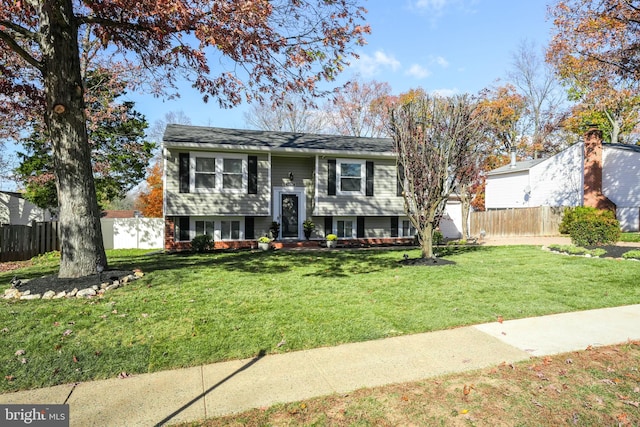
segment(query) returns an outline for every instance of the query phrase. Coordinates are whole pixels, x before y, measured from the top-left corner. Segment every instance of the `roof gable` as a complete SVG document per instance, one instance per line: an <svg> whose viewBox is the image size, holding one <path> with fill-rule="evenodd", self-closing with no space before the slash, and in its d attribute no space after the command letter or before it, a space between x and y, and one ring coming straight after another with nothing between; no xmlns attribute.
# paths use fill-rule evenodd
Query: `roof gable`
<svg viewBox="0 0 640 427"><path fill-rule="evenodd" d="M493 170L487 173L487 175L495 175L509 173L527 171L531 169L534 166L548 159L534 159L532 160L522 161L518 162L514 165L509 164Z"/></svg>

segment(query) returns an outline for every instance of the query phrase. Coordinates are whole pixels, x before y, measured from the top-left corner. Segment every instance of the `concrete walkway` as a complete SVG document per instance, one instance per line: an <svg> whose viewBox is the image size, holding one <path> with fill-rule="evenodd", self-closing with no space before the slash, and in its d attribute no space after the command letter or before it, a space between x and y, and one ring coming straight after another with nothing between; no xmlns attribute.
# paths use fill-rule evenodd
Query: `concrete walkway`
<svg viewBox="0 0 640 427"><path fill-rule="evenodd" d="M313 397L394 383L413 381L440 375L525 360L532 356L541 356L586 349L589 345L596 346L623 343L629 340L640 340L640 305L636 305L492 323L441 331L283 354L264 356L185 369L132 376L128 378L73 384L0 395L0 404L70 404L70 426L153 426L200 420L278 403L302 400Z"/></svg>

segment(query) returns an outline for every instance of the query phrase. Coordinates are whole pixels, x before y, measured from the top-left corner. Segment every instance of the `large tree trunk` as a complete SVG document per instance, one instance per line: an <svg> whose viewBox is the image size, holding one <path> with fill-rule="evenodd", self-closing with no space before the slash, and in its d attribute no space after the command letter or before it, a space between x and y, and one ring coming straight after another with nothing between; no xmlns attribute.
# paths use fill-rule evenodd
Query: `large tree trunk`
<svg viewBox="0 0 640 427"><path fill-rule="evenodd" d="M107 266L101 231L100 216L94 184L84 111L83 92L77 38L77 28L73 16L72 0L44 0L40 12L41 20L45 91L46 97L46 109L45 118L52 144L54 167L56 175L59 204L59 221L61 237L61 257L59 277L69 278L96 274L96 265Z"/></svg>
<svg viewBox="0 0 640 427"><path fill-rule="evenodd" d="M433 225L429 222L424 228L424 229L419 232L420 236L420 241L422 254L422 258L433 258Z"/></svg>

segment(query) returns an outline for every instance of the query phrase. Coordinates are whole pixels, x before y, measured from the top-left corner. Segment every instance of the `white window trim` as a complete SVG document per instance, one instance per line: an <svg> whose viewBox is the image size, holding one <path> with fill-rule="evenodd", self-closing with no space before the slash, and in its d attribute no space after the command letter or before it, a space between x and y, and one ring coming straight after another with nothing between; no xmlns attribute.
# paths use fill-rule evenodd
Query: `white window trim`
<svg viewBox="0 0 640 427"><path fill-rule="evenodd" d="M190 181L190 192L195 193L223 193L227 194L240 193L246 193L248 186L248 155L243 155L219 153L199 152L190 152L190 159L189 177ZM215 175L215 188L195 188L195 170L197 157L204 158L202 157L216 158ZM223 189L224 163L224 159L237 159L242 160L242 187L238 189Z"/></svg>
<svg viewBox="0 0 640 427"><path fill-rule="evenodd" d="M349 159L336 159L336 195L360 195L364 196L366 187L366 160ZM341 187L341 164L359 164L361 167L361 174L360 178L361 182L360 191L343 191Z"/></svg>
<svg viewBox="0 0 640 427"><path fill-rule="evenodd" d="M210 221L214 222L214 235L213 237L214 241L233 241L244 240L245 232L245 224L244 217L221 217L199 216L190 217L190 224L189 235L191 240L195 237L196 229L195 225L196 221ZM222 232L221 227L222 221L239 221L240 225L239 235L239 239L222 239Z"/></svg>
<svg viewBox="0 0 640 427"><path fill-rule="evenodd" d="M215 192L217 188L196 188L196 157L203 158L216 158L215 178L216 186L217 187L218 176L217 165L218 161L217 156L213 153L196 152L198 153L190 153L189 159L190 163L189 168L189 185L191 193L208 193Z"/></svg>
<svg viewBox="0 0 640 427"><path fill-rule="evenodd" d="M338 230L338 221L352 221L352 235L350 238L349 236L339 237L342 239L357 239L357 217L333 217L332 230L333 234L339 235Z"/></svg>
<svg viewBox="0 0 640 427"><path fill-rule="evenodd" d="M414 237L414 234L404 235L404 231L403 224L404 221L409 221L410 227L410 228L414 226L413 225L408 217L403 217L405 218L400 217L398 226L399 224L398 236L401 237Z"/></svg>
<svg viewBox="0 0 640 427"><path fill-rule="evenodd" d="M231 241L244 240L245 230L244 217L219 217L216 221L214 229L215 229L215 235L217 241ZM239 239L222 239L222 221L239 221Z"/></svg>

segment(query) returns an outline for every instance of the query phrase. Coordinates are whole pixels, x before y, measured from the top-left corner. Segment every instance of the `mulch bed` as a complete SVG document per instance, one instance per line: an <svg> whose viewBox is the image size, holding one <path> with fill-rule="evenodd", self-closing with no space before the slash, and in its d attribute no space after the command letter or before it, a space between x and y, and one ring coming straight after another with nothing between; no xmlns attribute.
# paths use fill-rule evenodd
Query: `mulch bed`
<svg viewBox="0 0 640 427"><path fill-rule="evenodd" d="M453 261L448 260L441 258L407 258L398 262L402 265L409 266L437 266L450 265L457 264Z"/></svg>
<svg viewBox="0 0 640 427"><path fill-rule="evenodd" d="M57 293L64 291L71 292L74 288L79 290L91 287L95 285L99 287L103 283L121 279L133 273L132 271L112 270L108 270L99 275L98 274L77 278L59 278L55 275L45 276L22 282L15 287L22 292L28 290L33 294L43 294L47 291L51 290ZM17 280L20 280L19 275L16 275Z"/></svg>
<svg viewBox="0 0 640 427"><path fill-rule="evenodd" d="M607 251L606 254L601 256L602 257L621 258L624 253L634 250L640 250L640 247L621 246L611 245L607 245L605 246L588 246L587 249L603 249Z"/></svg>

